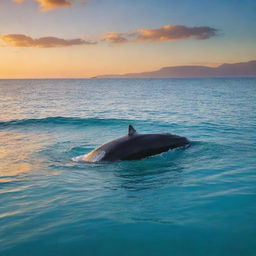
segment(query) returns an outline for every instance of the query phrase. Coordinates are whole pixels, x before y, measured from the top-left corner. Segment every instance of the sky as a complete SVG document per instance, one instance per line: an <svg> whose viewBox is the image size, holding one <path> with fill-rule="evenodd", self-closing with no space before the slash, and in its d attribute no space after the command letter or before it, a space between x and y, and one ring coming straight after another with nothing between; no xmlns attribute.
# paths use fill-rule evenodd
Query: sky
<svg viewBox="0 0 256 256"><path fill-rule="evenodd" d="M188 65L199 65L216 66L223 63L234 63L252 60L256 60L256 0L216 0L212 1L204 0L48 0L0 0L0 78L72 78L93 77L99 75L151 71L167 66Z"/></svg>

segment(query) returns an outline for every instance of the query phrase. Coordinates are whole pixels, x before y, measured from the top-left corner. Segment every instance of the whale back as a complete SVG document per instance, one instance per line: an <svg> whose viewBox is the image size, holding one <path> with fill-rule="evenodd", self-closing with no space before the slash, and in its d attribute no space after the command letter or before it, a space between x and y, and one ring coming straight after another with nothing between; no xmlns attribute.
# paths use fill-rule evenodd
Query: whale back
<svg viewBox="0 0 256 256"><path fill-rule="evenodd" d="M189 143L186 138L171 134L167 133L157 134L141 134L137 133L135 129L129 124L127 135L114 140L107 143L90 152L86 155L82 156L78 161L93 162L107 161L128 160L136 160L144 158L153 155L161 153L180 146L183 146Z"/></svg>

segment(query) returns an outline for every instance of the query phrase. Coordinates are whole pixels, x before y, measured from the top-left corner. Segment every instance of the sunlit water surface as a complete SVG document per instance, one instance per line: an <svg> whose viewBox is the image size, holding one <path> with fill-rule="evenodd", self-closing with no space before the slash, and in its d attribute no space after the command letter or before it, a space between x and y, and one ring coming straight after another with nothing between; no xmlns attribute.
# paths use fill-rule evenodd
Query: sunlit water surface
<svg viewBox="0 0 256 256"><path fill-rule="evenodd" d="M79 80L0 80L0 222L0 256L97 255L203 255L247 255L256 255L256 153L255 149L256 101L256 79L83 79ZM125 135L130 123L140 132L168 132L188 137L193 145L186 149L179 149L139 161L128 161L105 164L85 164L72 162L71 158L88 152L101 144L117 137Z"/></svg>

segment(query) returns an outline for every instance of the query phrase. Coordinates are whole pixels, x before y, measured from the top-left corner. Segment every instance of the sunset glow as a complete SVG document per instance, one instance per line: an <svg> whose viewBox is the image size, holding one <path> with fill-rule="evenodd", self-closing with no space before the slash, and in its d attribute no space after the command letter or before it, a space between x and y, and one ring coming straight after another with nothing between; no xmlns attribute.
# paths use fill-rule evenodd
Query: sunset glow
<svg viewBox="0 0 256 256"><path fill-rule="evenodd" d="M202 65L215 66L222 63L232 63L256 59L256 33L253 24L255 5L254 1L247 1L247 5L238 1L226 3L219 1L208 3L200 1L195 5L193 1L187 1L186 8L178 1L162 1L148 5L148 1L116 1L112 0L104 1L92 0L88 1L70 0L2 0L0 4L0 15L1 19L0 28L0 78L29 78L92 77L104 74L139 72L155 70L165 66L188 65ZM209 14L202 10L212 10ZM199 10L197 5L201 5Z"/></svg>

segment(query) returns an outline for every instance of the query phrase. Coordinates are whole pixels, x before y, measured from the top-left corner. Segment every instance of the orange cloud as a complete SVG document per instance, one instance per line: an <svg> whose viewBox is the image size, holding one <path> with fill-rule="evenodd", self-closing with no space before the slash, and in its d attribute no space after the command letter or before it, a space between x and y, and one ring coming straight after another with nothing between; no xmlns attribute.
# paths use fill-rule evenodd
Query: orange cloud
<svg viewBox="0 0 256 256"><path fill-rule="evenodd" d="M40 6L40 10L45 11L49 11L57 8L70 7L72 4L72 0L33 0L37 2L38 2ZM25 1L23 0L11 0L17 3L21 3Z"/></svg>
<svg viewBox="0 0 256 256"><path fill-rule="evenodd" d="M144 41L165 41L178 40L182 40L192 38L194 38L198 40L204 40L216 35L217 30L213 28L209 27L190 27L179 25L167 25L157 29L143 29L137 30L138 38L139 40Z"/></svg>
<svg viewBox="0 0 256 256"><path fill-rule="evenodd" d="M71 2L67 0L37 0L35 1L39 2L41 10L46 11L52 10L58 8L64 7L68 7L71 6Z"/></svg>
<svg viewBox="0 0 256 256"><path fill-rule="evenodd" d="M179 25L168 25L155 29L139 29L133 32L129 33L114 33L114 32L103 34L103 41L107 41L114 44L118 43L133 42L157 42L168 41L187 40L192 38L198 40L203 40L217 35L217 29L205 26L203 27L190 27Z"/></svg>
<svg viewBox="0 0 256 256"><path fill-rule="evenodd" d="M6 35L0 35L0 39L3 43L3 46L20 47L32 47L43 48L64 47L78 45L89 45L96 44L96 42L88 41L79 38L75 39L68 39L70 40L53 37L43 37L36 39L32 39L34 38L25 35L19 34L8 34Z"/></svg>
<svg viewBox="0 0 256 256"><path fill-rule="evenodd" d="M105 34L103 34L102 38L102 42L103 41L109 42L117 44L124 43L128 42L128 39L123 36L123 34L114 32L109 32Z"/></svg>

